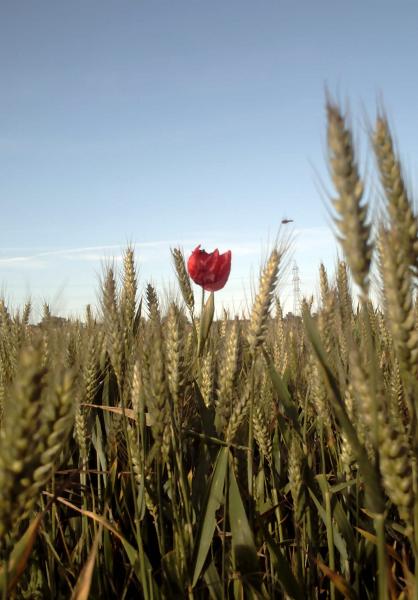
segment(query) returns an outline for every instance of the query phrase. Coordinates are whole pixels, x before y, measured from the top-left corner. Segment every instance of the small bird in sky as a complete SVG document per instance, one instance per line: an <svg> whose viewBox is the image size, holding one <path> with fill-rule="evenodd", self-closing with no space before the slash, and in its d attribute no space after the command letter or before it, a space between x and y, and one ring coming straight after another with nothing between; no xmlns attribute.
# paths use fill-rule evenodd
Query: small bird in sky
<svg viewBox="0 0 418 600"><path fill-rule="evenodd" d="M294 220L292 219L284 218L283 220L282 218L281 224L285 224L284 225L294 222Z"/></svg>

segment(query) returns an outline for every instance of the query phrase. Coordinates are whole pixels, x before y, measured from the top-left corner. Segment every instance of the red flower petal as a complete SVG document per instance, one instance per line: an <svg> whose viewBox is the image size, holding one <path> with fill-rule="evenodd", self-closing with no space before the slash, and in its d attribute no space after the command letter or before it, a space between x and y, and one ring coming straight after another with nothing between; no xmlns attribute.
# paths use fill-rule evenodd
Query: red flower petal
<svg viewBox="0 0 418 600"><path fill-rule="evenodd" d="M194 250L188 260L188 272L193 281L207 291L218 291L224 287L228 279L231 268L231 251L221 254L216 248L212 253L208 253L204 250L200 250L200 244Z"/></svg>

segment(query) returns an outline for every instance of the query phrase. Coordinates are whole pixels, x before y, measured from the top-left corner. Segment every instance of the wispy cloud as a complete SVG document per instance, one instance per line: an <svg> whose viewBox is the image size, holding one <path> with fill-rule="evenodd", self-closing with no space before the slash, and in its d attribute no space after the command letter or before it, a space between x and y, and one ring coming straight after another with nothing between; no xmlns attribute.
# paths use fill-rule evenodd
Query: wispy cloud
<svg viewBox="0 0 418 600"><path fill-rule="evenodd" d="M36 257L28 256L12 256L14 257L0 258L0 269L7 268L5 269L16 268L22 268L26 269L30 268L37 269L41 269L46 267L46 262Z"/></svg>
<svg viewBox="0 0 418 600"><path fill-rule="evenodd" d="M122 260L122 252L124 245L120 244L113 244L109 245L102 245L55 249L15 255L10 255L11 249L16 252L19 248L0 248L0 253L3 252L9 254L8 256L0 257L0 267L4 267L21 266L25 265L36 268L41 268L48 260L61 257L66 260L73 261L98 262L108 259L112 259L118 261ZM159 251L166 248L168 253L170 248L175 246L190 247L194 246L195 242L190 240L184 240L180 242L172 240L156 240L156 241L132 243L133 247L137 250L138 259L141 261L148 261L151 257L148 256L150 252ZM231 249L235 256L246 256L256 254L260 252L260 244L255 242L241 243L229 243L220 241L219 245L222 252L224 244L225 249Z"/></svg>
<svg viewBox="0 0 418 600"><path fill-rule="evenodd" d="M105 259L112 258L119 261L122 255L120 250L124 247L120 244L107 245L87 246L71 248L64 248L53 250L49 250L21 255L21 254L13 256L0 257L0 266L20 265L26 263L34 266L43 264L49 259L57 257L61 257L67 260L92 261L100 261ZM153 241L155 242L135 243L133 244L135 248L151 249L170 245L169 241ZM10 252L11 248L0 248L0 252Z"/></svg>

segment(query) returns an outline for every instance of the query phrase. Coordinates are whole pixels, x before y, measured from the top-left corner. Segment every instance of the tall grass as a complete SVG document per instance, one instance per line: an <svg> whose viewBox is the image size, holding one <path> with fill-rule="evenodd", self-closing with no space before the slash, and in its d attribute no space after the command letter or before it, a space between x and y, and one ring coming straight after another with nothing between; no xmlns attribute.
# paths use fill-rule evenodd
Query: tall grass
<svg viewBox="0 0 418 600"><path fill-rule="evenodd" d="M0 588L3 598L187 598L191 599L270 598L418 598L416 575L418 552L417 456L418 344L417 306L415 296L418 239L417 221L385 117L379 114L372 143L387 209L379 227L371 228L349 122L333 102L327 106L330 171L336 189L332 204L344 255L332 280L322 264L319 269L321 299L314 314L310 302L303 301L302 316L284 315L275 284L282 268L284 247L274 247L260 276L259 288L249 318L213 320L213 294L199 312L180 248L171 252L182 298L162 311L157 291L149 284L140 299L133 249L127 248L121 275L109 267L103 278L99 316L95 318L89 306L84 320L57 322L46 305L41 325L30 326L30 305L12 315L3 301L0 307ZM379 268L379 302L373 302L370 291L373 251ZM359 298L352 293L351 280L359 287Z"/></svg>

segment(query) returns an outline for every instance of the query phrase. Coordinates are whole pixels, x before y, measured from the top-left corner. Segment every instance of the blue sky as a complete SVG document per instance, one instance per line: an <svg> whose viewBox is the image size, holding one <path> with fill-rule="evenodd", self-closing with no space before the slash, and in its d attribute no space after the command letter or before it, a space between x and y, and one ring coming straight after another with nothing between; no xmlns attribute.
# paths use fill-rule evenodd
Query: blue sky
<svg viewBox="0 0 418 600"><path fill-rule="evenodd" d="M10 302L19 306L30 294L36 306L46 299L57 314L81 313L86 302L97 303L98 282L104 261L113 256L118 263L125 244L136 244L141 286L152 280L163 294L172 287L173 277L169 248L179 243L188 254L199 242L207 249L233 250L233 267L229 284L217 295L218 301L239 310L248 303L261 264L284 216L295 218L294 256L299 266L303 292L315 292L320 259L332 272L336 251L326 201L319 182L330 187L325 158L324 86L344 103L348 98L360 151L360 164L368 167L365 115L374 120L377 101L381 96L394 127L412 185L417 166L418 90L415 72L418 55L418 6L415 2L372 0L366 2L230 0L55 1L2 1L0 5L0 206L0 289ZM282 297L291 309L291 271L283 278ZM377 196L370 176L370 196Z"/></svg>

